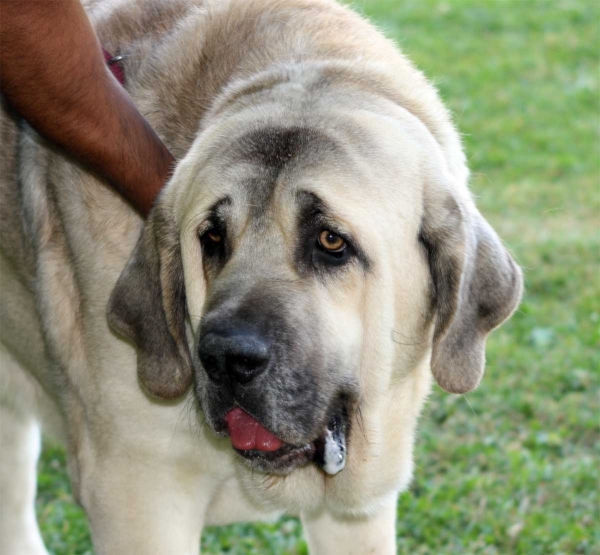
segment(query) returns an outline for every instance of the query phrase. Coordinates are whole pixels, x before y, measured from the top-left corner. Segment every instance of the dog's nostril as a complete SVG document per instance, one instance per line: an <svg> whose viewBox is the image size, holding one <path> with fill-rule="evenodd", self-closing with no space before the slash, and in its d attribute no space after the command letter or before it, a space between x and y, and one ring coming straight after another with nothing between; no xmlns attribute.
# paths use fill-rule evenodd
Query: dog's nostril
<svg viewBox="0 0 600 555"><path fill-rule="evenodd" d="M226 358L226 369L229 375L238 382L242 384L248 383L248 382L265 369L268 362L268 357L259 356L239 356L233 355Z"/></svg>
<svg viewBox="0 0 600 555"><path fill-rule="evenodd" d="M218 379L219 374L220 372L218 359L214 356L210 355L201 349L199 353L202 365L207 373L211 378Z"/></svg>
<svg viewBox="0 0 600 555"><path fill-rule="evenodd" d="M209 377L214 381L220 381L227 375L231 380L243 384L248 383L267 368L270 357L270 348L266 341L253 332L242 332L238 330L229 331L209 332L202 337L199 347L200 360Z"/></svg>

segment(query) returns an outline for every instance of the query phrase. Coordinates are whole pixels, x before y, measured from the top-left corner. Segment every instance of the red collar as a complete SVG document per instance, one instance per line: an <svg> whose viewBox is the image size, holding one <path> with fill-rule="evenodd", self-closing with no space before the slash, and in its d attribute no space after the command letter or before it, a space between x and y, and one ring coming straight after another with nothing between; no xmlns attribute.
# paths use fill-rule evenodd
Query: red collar
<svg viewBox="0 0 600 555"><path fill-rule="evenodd" d="M121 64L122 56L112 56L106 49L102 48L105 60L110 70L115 77L122 86L125 82L125 76L123 68Z"/></svg>

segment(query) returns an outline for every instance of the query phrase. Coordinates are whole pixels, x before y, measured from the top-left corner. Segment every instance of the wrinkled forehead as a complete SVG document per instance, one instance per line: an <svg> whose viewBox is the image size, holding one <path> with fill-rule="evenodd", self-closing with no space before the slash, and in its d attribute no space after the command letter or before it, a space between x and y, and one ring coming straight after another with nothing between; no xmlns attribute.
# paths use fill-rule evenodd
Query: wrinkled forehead
<svg viewBox="0 0 600 555"><path fill-rule="evenodd" d="M204 162L193 177L181 199L181 209L189 213L183 219L207 217L206 211L218 209L233 217L241 214L253 221L265 219L278 207L280 217L290 216L303 203L304 193L326 189L342 179L342 170L351 160L347 147L342 142L319 130L304 126L267 126L248 130L229 141L220 140L212 144L202 155ZM324 186L325 181L329 187Z"/></svg>
<svg viewBox="0 0 600 555"><path fill-rule="evenodd" d="M187 173L181 180L186 182L178 202L179 221L194 225L206 218L215 206L227 211L230 217L256 222L270 216L284 219L293 217L308 204L319 202L338 219L355 221L363 216L378 217L390 200L392 182L403 182L405 188L410 188L418 171L418 158L410 141L397 138L398 130L382 129L378 122L368 121L359 123L355 120L328 129L302 125L265 125L245 130L228 139L221 135L193 153ZM364 211L369 206L375 211ZM401 130L400 134L406 137L407 133Z"/></svg>
<svg viewBox="0 0 600 555"><path fill-rule="evenodd" d="M286 215L290 216L299 205L305 204L308 194L325 181L336 182L326 175L339 173L339 161L348 158L347 151L339 141L318 130L300 126L282 127L270 127L249 131L238 138L222 153L222 164L234 170L236 174L227 194L252 221L259 221L264 219L276 209L281 218Z"/></svg>

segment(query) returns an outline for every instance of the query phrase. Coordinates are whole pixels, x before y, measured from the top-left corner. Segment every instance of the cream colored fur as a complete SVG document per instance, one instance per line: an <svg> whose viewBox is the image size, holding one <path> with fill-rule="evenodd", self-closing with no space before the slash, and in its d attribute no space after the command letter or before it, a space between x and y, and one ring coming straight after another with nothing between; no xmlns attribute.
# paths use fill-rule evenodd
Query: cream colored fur
<svg viewBox="0 0 600 555"><path fill-rule="evenodd" d="M418 239L426 209L436 212L434 200L450 197L460 209L467 235L479 218L467 188L468 172L458 136L433 87L390 42L364 20L331 0L87 1L88 10L104 45L113 52L124 54L128 92L178 159L177 170L156 205L176 224L181 245L190 330L198 327L205 292L196 233L209 204L235 186L210 164L216 149L239 131L257 125L280 125L298 117L333 134L345 144L351 164L336 163L302 175L300 182L336 207L340 218L368 248L374 271L365 278L351 272L334 288L314 290L326 333L359 360L360 423L355 416L346 470L331 478L311 464L285 477L255 474L240 464L227 439L217 439L195 412L191 391L179 400L161 401L147 395L137 379L135 348L108 328L107 302L144 225L140 217L99 180L45 143L28 128L17 130L14 116L2 113L2 362L0 384L2 453L0 457L0 553L44 554L32 513L37 425L66 442L74 491L89 518L97 554L196 554L203 525L272 518L285 511L302 517L311 550L315 555L395 554L395 506L398 493L406 488L412 476L412 451L417 419L432 382L430 363L435 331L430 305L431 273ZM293 213L286 212L288 188L277 189L277 218L283 230L293 228ZM518 283L505 316L509 315L521 291ZM450 390L481 376L450 383ZM456 249L474 261L467 245Z"/></svg>

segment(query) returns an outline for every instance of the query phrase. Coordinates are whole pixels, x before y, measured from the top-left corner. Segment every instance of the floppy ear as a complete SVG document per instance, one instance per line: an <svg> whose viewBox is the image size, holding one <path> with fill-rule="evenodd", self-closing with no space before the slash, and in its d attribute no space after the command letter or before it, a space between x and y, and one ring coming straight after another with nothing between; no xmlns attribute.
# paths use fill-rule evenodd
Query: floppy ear
<svg viewBox="0 0 600 555"><path fill-rule="evenodd" d="M433 374L438 384L445 390L452 393L464 393L477 388L484 371L485 361L485 343L487 334L510 316L519 304L522 291L522 276L520 270L504 247L496 234L479 213L471 201L459 203L448 189L426 195L420 239L426 250L432 279L432 295L436 314L431 365Z"/></svg>
<svg viewBox="0 0 600 555"><path fill-rule="evenodd" d="M186 310L184 281L179 241L174 224L169 223L156 208L151 214L150 218L129 260L117 282L108 304L108 320L113 329L133 342L137 348L137 366L139 381L150 395L165 399L172 399L182 396L191 384L192 368L185 327Z"/></svg>

